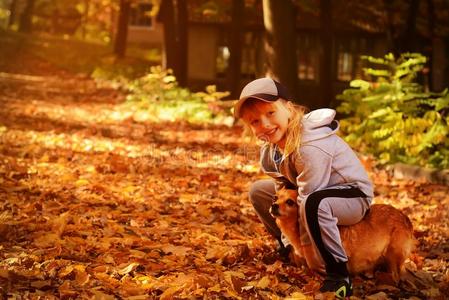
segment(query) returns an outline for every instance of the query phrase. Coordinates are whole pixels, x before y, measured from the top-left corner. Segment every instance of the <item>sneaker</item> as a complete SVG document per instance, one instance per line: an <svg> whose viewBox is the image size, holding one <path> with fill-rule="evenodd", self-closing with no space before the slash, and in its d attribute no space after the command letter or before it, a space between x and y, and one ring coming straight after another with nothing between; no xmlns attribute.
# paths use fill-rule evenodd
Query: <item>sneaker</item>
<svg viewBox="0 0 449 300"><path fill-rule="evenodd" d="M352 295L352 283L350 279L330 277L328 277L324 280L323 284L320 289L320 292L335 292L335 298L341 300L339 299L344 299Z"/></svg>
<svg viewBox="0 0 449 300"><path fill-rule="evenodd" d="M277 247L277 252L282 262L286 263L290 262L290 258L289 256L292 249L292 246L290 245L285 246L281 245Z"/></svg>

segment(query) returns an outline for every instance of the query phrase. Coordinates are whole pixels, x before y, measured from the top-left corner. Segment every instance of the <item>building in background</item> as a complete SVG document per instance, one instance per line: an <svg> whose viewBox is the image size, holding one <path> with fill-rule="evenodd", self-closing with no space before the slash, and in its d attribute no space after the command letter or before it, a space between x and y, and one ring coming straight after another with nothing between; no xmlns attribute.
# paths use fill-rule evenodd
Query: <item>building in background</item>
<svg viewBox="0 0 449 300"><path fill-rule="evenodd" d="M381 57L387 53L394 33L404 31L405 15L409 1L396 1L396 7L392 8L397 15L389 26L386 22L385 12L374 4L381 1L351 1L335 0L335 8L333 12L332 45L332 59L329 67L333 80L333 95L338 94L347 87L350 80L363 76L360 54ZM206 85L215 84L221 90L229 90L228 71L230 63L230 29L231 19L229 6L232 1L217 0L213 1L189 0L188 6L187 71L187 85L194 90L202 90ZM430 58L430 73L424 82L431 90L438 91L449 85L449 9L444 9L448 4L442 0L421 1L421 5L432 2L435 4L435 17L428 16L427 7L420 10L415 21L418 40L417 51ZM320 59L322 50L320 39L320 24L318 8L313 6L307 8L299 7L297 14L296 32L297 58L298 63L297 72L299 89L304 100L313 99L320 96ZM240 75L240 88L254 78L265 76L267 68L264 52L264 30L261 0L247 0L244 15L244 24L241 30L242 37ZM150 13L153 8L152 0L137 0L132 3L129 17L128 36L128 43L151 49L158 48L164 53L164 27L156 15ZM44 32L62 34L73 34L79 31L83 20L89 17L89 11L83 16L83 10L67 2L58 6L48 1L49 9L41 8L35 14L36 29ZM102 21L97 26L99 30L114 35L117 13L108 5L109 10L97 8L103 15L95 17ZM1 9L15 5L13 21L17 22L27 0L5 0ZM101 5L101 1L78 1L95 5Z"/></svg>
<svg viewBox="0 0 449 300"><path fill-rule="evenodd" d="M153 7L151 1L139 1L131 5L129 20L128 35L128 43L133 43L142 45L147 47L158 48L162 49L163 43L163 28L162 24L157 21L157 17L151 14Z"/></svg>
<svg viewBox="0 0 449 300"><path fill-rule="evenodd" d="M230 55L230 34L229 30L231 19L227 13L218 12L215 17L211 17L209 13L199 13L198 6L192 5L201 1L192 1L189 6L188 39L188 65L187 70L188 86L194 90L203 89L205 85L216 84L220 90L228 90L226 78ZM333 78L333 95L338 94L347 87L350 80L364 76L361 55L369 55L381 57L388 52L389 39L387 27L380 21L347 18L347 14L338 18L339 10L334 15L332 50L332 64L329 69ZM304 100L312 99L320 94L320 55L321 49L320 38L319 15L311 11L303 11L299 9L297 17L297 48L299 89ZM247 8L245 19L245 24L241 31L243 35L240 88L251 80L265 75L266 68L264 54L264 30L261 5ZM142 6L133 7L136 22L129 26L129 42L157 46L163 49L163 26L155 16L145 22L145 17L140 17L148 7ZM431 82L426 83L435 90L440 90L449 84L447 59L449 51L447 38L437 38L431 45L423 43L418 51L431 58L433 68ZM429 42L429 38L423 34L420 40Z"/></svg>

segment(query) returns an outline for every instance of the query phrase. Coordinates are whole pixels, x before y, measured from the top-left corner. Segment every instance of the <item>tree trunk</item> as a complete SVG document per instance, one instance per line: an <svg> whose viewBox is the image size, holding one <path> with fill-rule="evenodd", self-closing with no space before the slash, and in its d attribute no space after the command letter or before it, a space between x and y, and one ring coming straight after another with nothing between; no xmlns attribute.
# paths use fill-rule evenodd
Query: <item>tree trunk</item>
<svg viewBox="0 0 449 300"><path fill-rule="evenodd" d="M114 49L114 53L117 57L122 58L125 56L126 51L127 39L128 29L128 25L130 9L130 2L127 0L120 0L120 6L119 19L117 27L117 32L115 40Z"/></svg>
<svg viewBox="0 0 449 300"><path fill-rule="evenodd" d="M296 9L291 0L263 0L263 9L265 32L265 51L268 65L267 74L280 82L287 87L293 97L294 101L301 101L298 92L297 57L296 48Z"/></svg>
<svg viewBox="0 0 449 300"><path fill-rule="evenodd" d="M187 40L188 36L187 13L187 0L163 0L161 4L159 15L164 26L164 58L163 67L172 70L180 85L185 85L187 81L187 53L188 49Z"/></svg>
<svg viewBox="0 0 449 300"><path fill-rule="evenodd" d="M86 30L89 18L89 12L90 4L89 0L84 0L84 12L82 28L82 38L85 39L86 37L87 30Z"/></svg>
<svg viewBox="0 0 449 300"><path fill-rule="evenodd" d="M333 83L334 75L333 58L332 60L333 50L332 18L332 9L331 0L320 0L320 35L322 50L321 49L320 71L319 81L320 79L321 98L311 108L325 107L330 105L334 100Z"/></svg>
<svg viewBox="0 0 449 300"><path fill-rule="evenodd" d="M176 0L176 8L177 16L176 21L177 29L177 52L178 60L178 69L176 75L178 81L181 86L186 86L187 82L187 69L188 47L188 15L187 0Z"/></svg>
<svg viewBox="0 0 449 300"><path fill-rule="evenodd" d="M243 34L242 33L243 26L244 8L244 0L233 0L232 5L232 20L230 24L230 51L229 66L227 72L227 76L228 88L231 93L231 97L236 98L239 96L240 89L241 73L242 47Z"/></svg>
<svg viewBox="0 0 449 300"><path fill-rule="evenodd" d="M393 22L393 14L392 1L390 0L384 0L383 3L385 12L386 20L386 37L388 45L388 52L393 52L396 56L398 53L398 48L395 33L395 28Z"/></svg>
<svg viewBox="0 0 449 300"><path fill-rule="evenodd" d="M32 28L32 18L34 9L35 1L36 0L27 0L26 3L23 13L21 15L19 25L19 32L27 33L31 32Z"/></svg>
<svg viewBox="0 0 449 300"><path fill-rule="evenodd" d="M401 42L399 46L400 48L400 52L414 52L418 50L417 30L416 26L417 16L419 8L419 0L411 0L409 6L409 10L406 23L406 29L403 35L402 34Z"/></svg>
<svg viewBox="0 0 449 300"><path fill-rule="evenodd" d="M10 4L10 16L8 22L8 27L10 27L15 23L16 19L17 0L12 0Z"/></svg>
<svg viewBox="0 0 449 300"><path fill-rule="evenodd" d="M116 31L118 27L117 13L118 12L114 9L109 10L111 11L109 21L109 33L111 37L114 37L116 35ZM114 42L113 40L112 42Z"/></svg>
<svg viewBox="0 0 449 300"><path fill-rule="evenodd" d="M428 53L428 61L429 69L428 78L429 86L430 90L434 90L435 86L433 78L437 67L434 60L434 55L436 43L435 42L435 21L434 1L432 0L427 0L428 9L427 13L428 13L427 17L428 19L428 29L430 37L430 50Z"/></svg>
<svg viewBox="0 0 449 300"><path fill-rule="evenodd" d="M175 33L176 31L174 18L175 18L173 2L172 0L162 0L159 15L164 26L164 54L163 67L166 69L171 69L174 71L177 64L176 61L176 42Z"/></svg>
<svg viewBox="0 0 449 300"><path fill-rule="evenodd" d="M175 28L173 12L173 2L170 0L162 0L161 4L159 8L158 19L164 26L164 38L162 66L165 69L172 69L174 64L173 60L175 56L174 54L176 45L174 37L174 28Z"/></svg>

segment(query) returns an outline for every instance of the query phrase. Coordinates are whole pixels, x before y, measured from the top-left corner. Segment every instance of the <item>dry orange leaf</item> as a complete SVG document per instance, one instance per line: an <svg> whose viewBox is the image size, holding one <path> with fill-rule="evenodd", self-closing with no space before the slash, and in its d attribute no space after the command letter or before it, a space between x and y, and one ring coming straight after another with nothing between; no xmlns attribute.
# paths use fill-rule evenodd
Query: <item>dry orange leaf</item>
<svg viewBox="0 0 449 300"><path fill-rule="evenodd" d="M139 263L138 263L132 262L134 263L131 263L127 265L123 268L118 270L118 274L123 275L125 275L129 273L139 266Z"/></svg>

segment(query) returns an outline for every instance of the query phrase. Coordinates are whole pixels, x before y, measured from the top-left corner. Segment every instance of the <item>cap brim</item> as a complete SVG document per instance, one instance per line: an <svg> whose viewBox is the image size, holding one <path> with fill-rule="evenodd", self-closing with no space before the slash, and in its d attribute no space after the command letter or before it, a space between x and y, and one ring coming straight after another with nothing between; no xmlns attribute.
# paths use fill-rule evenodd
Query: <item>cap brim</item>
<svg viewBox="0 0 449 300"><path fill-rule="evenodd" d="M239 100L234 106L234 117L236 118L240 118L241 108L244 103L249 99L257 99L266 102L271 102L275 101L280 98L276 95L266 94L253 94L255 95L250 95L239 99Z"/></svg>

